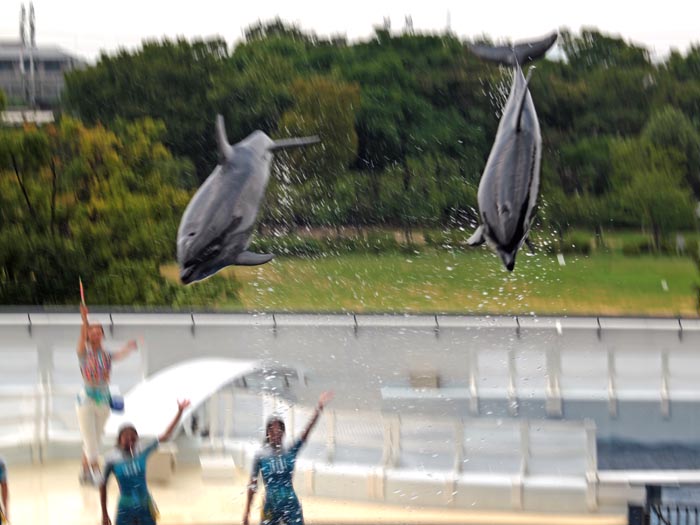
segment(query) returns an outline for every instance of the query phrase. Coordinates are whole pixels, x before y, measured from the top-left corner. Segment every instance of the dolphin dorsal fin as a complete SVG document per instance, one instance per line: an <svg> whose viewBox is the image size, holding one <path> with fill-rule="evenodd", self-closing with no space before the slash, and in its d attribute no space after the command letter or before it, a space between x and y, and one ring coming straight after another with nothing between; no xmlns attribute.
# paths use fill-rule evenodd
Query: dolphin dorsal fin
<svg viewBox="0 0 700 525"><path fill-rule="evenodd" d="M529 90L528 88L530 79L531 79L532 73L535 68L534 66L529 68L524 87L518 110L516 126L516 132L521 132L522 116L526 100Z"/></svg>
<svg viewBox="0 0 700 525"><path fill-rule="evenodd" d="M218 114L216 118L216 135L218 154L218 161L220 165L224 164L232 155L232 148L228 141L224 123L224 119L222 115Z"/></svg>

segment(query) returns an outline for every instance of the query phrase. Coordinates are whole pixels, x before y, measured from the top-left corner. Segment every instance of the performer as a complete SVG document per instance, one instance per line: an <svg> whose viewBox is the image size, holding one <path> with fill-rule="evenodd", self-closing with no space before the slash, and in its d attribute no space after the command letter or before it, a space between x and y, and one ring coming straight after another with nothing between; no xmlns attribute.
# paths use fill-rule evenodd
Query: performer
<svg viewBox="0 0 700 525"><path fill-rule="evenodd" d="M6 465L3 459L0 456L0 525L5 524L9 522L9 509L8 505L9 499L9 490L8 486Z"/></svg>
<svg viewBox="0 0 700 525"><path fill-rule="evenodd" d="M110 395L109 384L112 361L122 360L137 348L136 340L131 340L120 350L114 353L106 351L103 346L104 330L101 324L88 324L88 308L83 302L80 307L82 322L81 331L77 346L77 351L81 374L84 381L84 387L78 395L77 408L79 426L83 442L82 472L80 478L81 483L89 482L94 484L100 479L98 459L105 424L110 412Z"/></svg>
<svg viewBox="0 0 700 525"><path fill-rule="evenodd" d="M112 525L107 510L107 485L110 474L114 473L118 483L120 491L116 522L117 525L155 525L157 517L157 509L147 487L146 476L146 463L148 458L157 448L159 443L169 440L184 411L190 404L189 400L178 401L178 412L164 433L144 448L140 448L138 434L133 425L126 424L119 428L116 448L105 461L104 478L100 486L100 496L103 525Z"/></svg>
<svg viewBox="0 0 700 525"><path fill-rule="evenodd" d="M333 392L324 392L319 399L317 408L308 425L299 438L290 449L284 450L282 446L285 432L285 425L283 419L276 417L272 417L267 421L265 442L261 451L257 453L254 459L251 477L248 487L247 496L243 518L243 525L249 525L249 515L253 497L257 489L258 474L261 473L266 489L266 494L263 506L262 525L303 525L303 516L301 507L293 488L292 479L297 454L315 425L325 405L333 399Z"/></svg>

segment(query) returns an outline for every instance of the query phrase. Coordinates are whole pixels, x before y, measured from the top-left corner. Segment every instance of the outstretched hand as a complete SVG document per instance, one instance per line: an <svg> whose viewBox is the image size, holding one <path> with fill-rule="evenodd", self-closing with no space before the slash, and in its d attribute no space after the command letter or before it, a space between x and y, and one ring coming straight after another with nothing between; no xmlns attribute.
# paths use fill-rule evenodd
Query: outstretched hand
<svg viewBox="0 0 700 525"><path fill-rule="evenodd" d="M318 405L319 410L323 410L323 409L327 403L328 404L334 397L334 392L332 391L324 391L320 396L319 398Z"/></svg>
<svg viewBox="0 0 700 525"><path fill-rule="evenodd" d="M190 406L191 402L187 399L183 400L178 400L177 405L178 403L178 409L179 413L182 413L186 408Z"/></svg>

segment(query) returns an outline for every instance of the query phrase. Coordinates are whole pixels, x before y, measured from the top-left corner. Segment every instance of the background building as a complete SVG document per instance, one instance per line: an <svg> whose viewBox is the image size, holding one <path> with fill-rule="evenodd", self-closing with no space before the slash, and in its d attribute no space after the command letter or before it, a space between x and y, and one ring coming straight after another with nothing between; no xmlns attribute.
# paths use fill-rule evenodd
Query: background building
<svg viewBox="0 0 700 525"><path fill-rule="evenodd" d="M31 106L31 100L35 100L36 106L50 108L57 104L64 86L64 75L67 71L85 66L86 62L72 55L56 46L23 47L21 40L4 41L0 40L0 87L6 94L8 101L8 106ZM32 65L34 70L32 76Z"/></svg>

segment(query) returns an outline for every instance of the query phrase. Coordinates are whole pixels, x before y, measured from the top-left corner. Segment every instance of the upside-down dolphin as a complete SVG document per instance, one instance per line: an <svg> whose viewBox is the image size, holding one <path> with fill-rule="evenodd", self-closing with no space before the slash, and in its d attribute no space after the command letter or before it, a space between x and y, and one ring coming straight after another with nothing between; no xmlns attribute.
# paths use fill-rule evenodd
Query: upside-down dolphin
<svg viewBox="0 0 700 525"><path fill-rule="evenodd" d="M517 251L527 239L539 189L540 175L541 143L540 129L534 105L528 87L531 69L526 80L520 65L544 55L557 39L556 32L540 40L511 46L496 46L474 45L470 47L474 54L484 59L513 67L514 72L510 93L500 121L497 133L479 185L478 194L478 204L482 223L468 241L472 247L487 242L490 247L496 251L509 271L513 271Z"/></svg>
<svg viewBox="0 0 700 525"><path fill-rule="evenodd" d="M320 142L317 136L274 140L261 131L255 131L239 143L232 145L228 143L223 117L218 114L216 122L216 134L218 149L219 163L190 201L182 217L177 234L177 258L180 269L180 279L185 284L201 280L230 265L242 265L247 266L264 264L274 258L273 254L259 254L247 251L260 204L269 180L271 163L274 152L284 148L298 147Z"/></svg>

